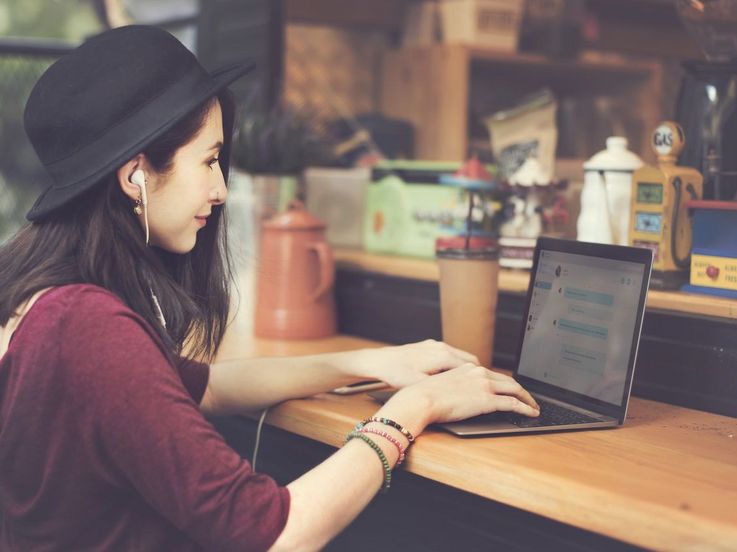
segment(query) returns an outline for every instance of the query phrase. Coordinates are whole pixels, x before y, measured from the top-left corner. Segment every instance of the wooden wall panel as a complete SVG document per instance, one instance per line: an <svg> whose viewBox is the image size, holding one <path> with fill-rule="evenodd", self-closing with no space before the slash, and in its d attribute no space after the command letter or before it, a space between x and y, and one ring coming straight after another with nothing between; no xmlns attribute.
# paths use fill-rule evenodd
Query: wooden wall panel
<svg viewBox="0 0 737 552"><path fill-rule="evenodd" d="M415 125L415 157L419 159L461 161L465 158L468 139L466 134L469 69L468 55L462 46L435 46L427 48L409 48L401 50L388 51L383 58L380 95L380 107L387 116L405 119Z"/></svg>
<svg viewBox="0 0 737 552"><path fill-rule="evenodd" d="M326 120L378 110L378 83L377 76L382 53L386 46L386 39L383 33L375 31L351 31L322 26L303 25L290 23L286 29L285 84L284 91L287 102L301 109L305 109L321 118Z"/></svg>

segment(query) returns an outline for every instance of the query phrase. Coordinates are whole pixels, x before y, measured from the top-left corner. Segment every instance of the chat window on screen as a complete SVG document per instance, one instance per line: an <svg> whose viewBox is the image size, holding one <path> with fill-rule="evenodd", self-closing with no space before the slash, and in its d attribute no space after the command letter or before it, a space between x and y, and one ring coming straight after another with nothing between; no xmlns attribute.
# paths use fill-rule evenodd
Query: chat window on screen
<svg viewBox="0 0 737 552"><path fill-rule="evenodd" d="M542 251L538 264L520 359L519 374L613 404L621 404L636 320L644 267L637 263L589 257L560 252Z"/></svg>

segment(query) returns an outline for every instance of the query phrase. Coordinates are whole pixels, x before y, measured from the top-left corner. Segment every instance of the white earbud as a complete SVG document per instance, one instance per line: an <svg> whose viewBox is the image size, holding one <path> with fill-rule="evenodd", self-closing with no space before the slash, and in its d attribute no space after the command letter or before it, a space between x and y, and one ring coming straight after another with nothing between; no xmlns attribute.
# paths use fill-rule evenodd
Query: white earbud
<svg viewBox="0 0 737 552"><path fill-rule="evenodd" d="M147 203L146 181L144 171L140 169L136 169L131 175L129 181L133 184L139 187L141 195L141 203L143 207L145 230L145 242L148 246L150 236L149 231Z"/></svg>
<svg viewBox="0 0 737 552"><path fill-rule="evenodd" d="M130 182L136 185L140 188L141 194L141 201L143 205L147 205L146 181L144 172L140 169L136 169L132 174L130 178Z"/></svg>
<svg viewBox="0 0 737 552"><path fill-rule="evenodd" d="M146 181L144 172L140 168L134 171L130 177L130 182L138 186L141 193L141 201L144 210L144 214L146 237L146 244L149 244L149 229L147 213L147 202ZM157 312L157 316L163 327L166 328L166 321L164 315L157 297L150 288L150 292L153 303Z"/></svg>

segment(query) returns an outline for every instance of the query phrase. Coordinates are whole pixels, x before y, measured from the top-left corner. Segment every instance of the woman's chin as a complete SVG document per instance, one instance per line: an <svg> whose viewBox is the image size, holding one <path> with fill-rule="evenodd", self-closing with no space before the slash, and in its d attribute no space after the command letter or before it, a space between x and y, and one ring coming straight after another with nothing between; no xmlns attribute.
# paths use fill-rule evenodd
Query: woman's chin
<svg viewBox="0 0 737 552"><path fill-rule="evenodd" d="M151 240L150 244L158 247L170 253L179 254L183 255L192 251L196 244L197 237L195 233L191 238L185 238L177 240Z"/></svg>

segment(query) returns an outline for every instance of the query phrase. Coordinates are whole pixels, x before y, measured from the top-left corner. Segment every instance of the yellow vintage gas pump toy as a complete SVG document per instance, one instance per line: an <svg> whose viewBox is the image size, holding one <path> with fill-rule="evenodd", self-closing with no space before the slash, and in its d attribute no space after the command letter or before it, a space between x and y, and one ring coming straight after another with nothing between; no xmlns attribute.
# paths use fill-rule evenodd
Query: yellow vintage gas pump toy
<svg viewBox="0 0 737 552"><path fill-rule="evenodd" d="M688 281L692 238L692 224L691 215L685 205L687 201L701 199L703 176L695 169L674 164L685 143L683 131L679 125L669 120L660 124L653 133L651 144L658 158L657 166L645 166L633 172L629 237L630 245L653 249L654 257L651 287L663 289L677 289Z"/></svg>

